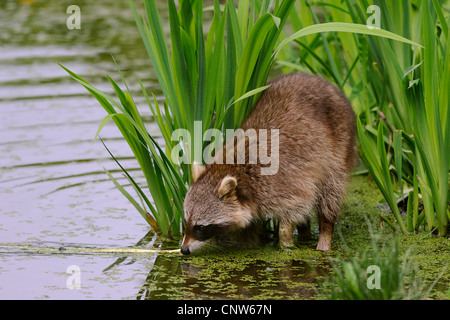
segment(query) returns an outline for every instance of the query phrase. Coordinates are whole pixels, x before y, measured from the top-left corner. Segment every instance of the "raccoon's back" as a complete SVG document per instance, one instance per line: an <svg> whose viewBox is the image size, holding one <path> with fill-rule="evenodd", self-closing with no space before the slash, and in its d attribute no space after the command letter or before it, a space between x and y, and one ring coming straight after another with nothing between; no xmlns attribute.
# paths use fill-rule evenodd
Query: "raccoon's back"
<svg viewBox="0 0 450 320"><path fill-rule="evenodd" d="M294 161L299 167L308 162L316 162L318 167L322 165L329 166L328 160L334 159L344 163L349 170L354 164L356 157L356 151L354 143L356 133L355 122L355 115L349 102L340 90L318 76L303 74L290 74L277 79L271 85L261 96L255 107L241 126L245 130L250 128L257 129L279 129L280 170L283 165L290 167Z"/></svg>

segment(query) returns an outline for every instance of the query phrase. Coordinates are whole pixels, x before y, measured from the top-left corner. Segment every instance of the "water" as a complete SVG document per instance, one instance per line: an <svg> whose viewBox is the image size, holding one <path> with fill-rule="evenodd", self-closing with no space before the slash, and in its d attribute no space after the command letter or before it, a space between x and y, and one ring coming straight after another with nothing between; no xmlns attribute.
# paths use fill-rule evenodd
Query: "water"
<svg viewBox="0 0 450 320"><path fill-rule="evenodd" d="M96 88L112 93L105 74L120 80L111 55L116 59L125 76L142 114L151 120L150 110L146 107L138 85L138 76L148 89L160 97L161 93L126 1L76 1L81 9L81 29L69 30L66 25L68 3L63 1L1 0L0 6L0 185L0 299L104 299L255 298L309 298L313 293L314 276L322 273L322 264L311 267L309 263L291 259L273 262L267 261L272 252L246 252L247 256L216 255L197 258L151 254L107 254L51 252L19 249L24 245L32 248L115 247L142 246L146 248L175 247L180 243L162 243L132 206L115 187L104 172L105 167L121 182L125 182L118 168L99 141L92 141L106 113L94 98L59 66L57 61L91 82ZM103 129L101 136L108 147L126 168L130 169L139 182L140 175L131 152L112 122ZM67 272L74 265L80 272L80 288L70 289L72 273ZM166 1L158 1L162 19L167 18ZM149 121L147 125L151 134L160 139L156 125ZM316 258L308 258L313 265Z"/></svg>
<svg viewBox="0 0 450 320"><path fill-rule="evenodd" d="M158 85L155 79L126 1L76 1L81 9L81 30L69 30L66 25L68 4L63 1L25 1L7 0L0 3L0 124L0 243L24 243L34 246L63 246L124 247L134 245L149 232L149 227L107 177L103 169L112 170L117 178L121 176L102 144L93 140L100 122L106 114L96 100L81 86L70 78L57 61L90 81L99 88L108 92L112 91L104 75L119 79L112 57L114 56L129 82L138 103L142 101L137 85L139 76L151 91L160 94ZM115 298L135 297L156 257L151 255L134 259L126 258L121 267L106 270L119 257L108 255L38 255L10 252L0 254L0 298L38 299L43 298ZM127 168L137 168L127 144L120 138L120 133L113 124L105 126L101 136L110 149ZM82 285L80 290L67 290L67 267L75 264L81 269ZM146 245L151 247L156 239L150 237ZM144 113L151 111L141 106ZM153 134L158 136L156 126Z"/></svg>

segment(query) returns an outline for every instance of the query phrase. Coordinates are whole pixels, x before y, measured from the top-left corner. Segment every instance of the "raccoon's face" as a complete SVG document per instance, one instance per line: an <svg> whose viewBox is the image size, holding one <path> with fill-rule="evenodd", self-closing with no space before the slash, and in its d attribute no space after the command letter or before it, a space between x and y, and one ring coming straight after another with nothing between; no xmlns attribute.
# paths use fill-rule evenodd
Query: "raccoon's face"
<svg viewBox="0 0 450 320"><path fill-rule="evenodd" d="M201 179L193 183L186 196L184 203L184 210L186 225L185 233L181 250L182 254L189 254L199 249L209 242L216 236L218 236L241 229L246 227L250 221L248 210L241 205L236 195L237 179L229 175L227 175L214 185L207 179Z"/></svg>

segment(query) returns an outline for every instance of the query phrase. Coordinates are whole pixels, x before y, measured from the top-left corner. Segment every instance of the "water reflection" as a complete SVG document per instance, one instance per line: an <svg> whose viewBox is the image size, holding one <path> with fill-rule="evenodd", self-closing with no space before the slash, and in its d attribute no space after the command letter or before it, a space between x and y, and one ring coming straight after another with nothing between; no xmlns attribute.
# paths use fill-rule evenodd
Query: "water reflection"
<svg viewBox="0 0 450 320"><path fill-rule="evenodd" d="M312 299L317 293L316 289L318 277L326 275L331 265L325 260L320 262L291 259L276 261L268 261L260 259L251 259L250 256L241 260L232 254L215 254L215 255L193 260L185 257L177 257L157 256L152 269L148 275L144 284L137 294L137 299L272 299Z"/></svg>

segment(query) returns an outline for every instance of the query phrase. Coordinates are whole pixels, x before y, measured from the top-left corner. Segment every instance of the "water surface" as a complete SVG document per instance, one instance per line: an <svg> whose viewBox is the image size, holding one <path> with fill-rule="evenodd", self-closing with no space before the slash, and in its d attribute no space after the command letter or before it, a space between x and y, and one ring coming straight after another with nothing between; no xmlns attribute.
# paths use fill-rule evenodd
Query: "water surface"
<svg viewBox="0 0 450 320"><path fill-rule="evenodd" d="M138 76L142 79L149 90L159 95L159 89L126 1L76 1L81 9L81 29L69 30L66 25L68 4L63 1L25 1L7 0L0 3L0 124L0 243L57 247L61 246L122 247L136 245L149 231L149 227L135 210L114 186L105 173L104 168L112 171L117 178L121 178L121 174L101 143L93 140L99 124L106 113L84 88L70 78L57 62L61 63L106 92L113 92L104 75L109 73L116 81L120 79L112 58L113 55L126 77L143 113L151 113L142 103L138 88ZM38 255L11 251L0 254L0 298L71 298L124 298L136 296L156 256L147 255L138 259L125 258L119 267L105 270L119 258L109 255ZM109 148L128 169L138 167L127 145L120 137L120 133L111 123L102 130L102 137ZM71 265L80 266L82 281L81 290L68 290L66 268ZM158 136L157 127L149 123L150 132ZM152 247L154 237L145 242Z"/></svg>

